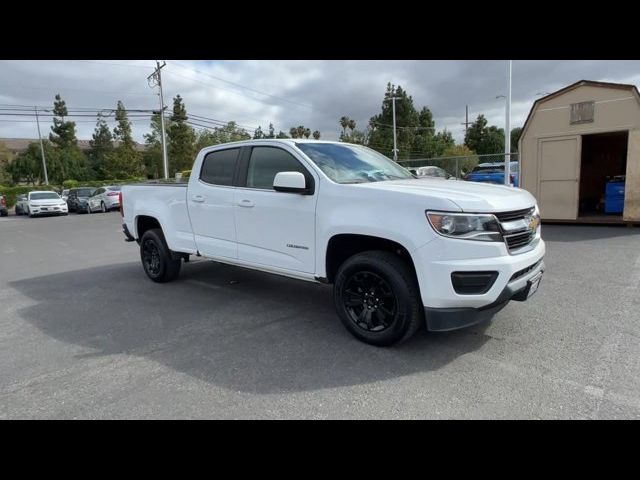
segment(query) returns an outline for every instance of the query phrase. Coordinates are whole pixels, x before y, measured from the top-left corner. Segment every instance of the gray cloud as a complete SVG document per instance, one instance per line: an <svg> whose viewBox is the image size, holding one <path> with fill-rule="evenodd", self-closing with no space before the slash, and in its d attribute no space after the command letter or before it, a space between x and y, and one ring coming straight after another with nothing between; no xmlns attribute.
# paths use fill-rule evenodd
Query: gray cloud
<svg viewBox="0 0 640 480"><path fill-rule="evenodd" d="M402 85L413 97L416 107L429 106L434 114L437 128L448 128L457 140L462 140L465 105L469 105L471 118L483 112L492 124L504 126L504 99L494 98L506 93L506 61L230 61L220 62L168 61L164 70L165 102L170 105L173 96L180 92L190 113L226 121L233 120L249 127L262 126L265 130L271 121L279 131L301 124L321 131L324 139L336 139L339 132L338 118L347 114L363 128L370 117L379 111L387 82ZM129 108L158 108L158 98L145 79L154 68L155 62L150 60L122 61L0 61L0 104L12 104L52 106L54 94L60 92L69 107L114 108L118 98ZM538 93L550 92L581 79L587 79L639 84L640 80L640 61L513 61L512 126L521 126ZM0 137L37 137L36 125L27 117L0 117ZM78 138L90 138L95 122L90 118L77 119ZM135 119L134 134L139 142L148 128L147 119ZM43 134L48 134L50 122L46 119L42 124Z"/></svg>

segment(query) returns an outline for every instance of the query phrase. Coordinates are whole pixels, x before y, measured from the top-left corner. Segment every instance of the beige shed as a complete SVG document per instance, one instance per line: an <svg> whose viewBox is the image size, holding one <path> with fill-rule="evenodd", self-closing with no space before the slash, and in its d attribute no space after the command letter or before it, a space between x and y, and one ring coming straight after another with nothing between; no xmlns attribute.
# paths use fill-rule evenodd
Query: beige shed
<svg viewBox="0 0 640 480"><path fill-rule="evenodd" d="M590 222L640 222L640 97L637 86L582 80L535 101L524 125L519 141L520 163L520 185L537 197L543 220ZM610 192L614 186L618 186L619 207L615 208Z"/></svg>

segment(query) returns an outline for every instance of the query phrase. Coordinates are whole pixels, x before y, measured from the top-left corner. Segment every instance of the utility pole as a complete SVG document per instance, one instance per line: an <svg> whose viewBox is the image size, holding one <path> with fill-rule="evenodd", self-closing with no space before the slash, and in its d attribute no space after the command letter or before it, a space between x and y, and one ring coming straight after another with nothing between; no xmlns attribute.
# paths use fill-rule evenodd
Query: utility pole
<svg viewBox="0 0 640 480"><path fill-rule="evenodd" d="M163 158L164 179L167 180L169 175L168 161L167 154L165 132L164 114L165 108L163 98L163 92L161 76L161 69L167 65L165 61L161 66L156 59L157 69L147 78L148 82L151 87L158 86L159 88L160 106L161 134L161 138Z"/></svg>
<svg viewBox="0 0 640 480"><path fill-rule="evenodd" d="M468 115L468 105L466 105L465 111L466 109L465 118L465 122L460 123L465 126L465 138L468 130L468 126L473 122L469 122Z"/></svg>
<svg viewBox="0 0 640 480"><path fill-rule="evenodd" d="M44 151L39 122L39 119L37 106L34 107L36 116L38 133L41 148L41 152L43 168L45 183L47 185L49 184L48 180L48 176L47 172L45 155Z"/></svg>
<svg viewBox="0 0 640 480"><path fill-rule="evenodd" d="M395 100L400 98L398 97L392 97L391 100L392 100L393 122L393 158L397 163L397 154L398 152L396 142L397 144L396 133L396 121L395 104Z"/></svg>
<svg viewBox="0 0 640 480"><path fill-rule="evenodd" d="M504 182L507 186L511 184L510 179L511 145L511 136L510 132L511 128L510 116L511 112L511 99L512 77L512 60L509 60L507 68L508 86L507 90L506 107L505 130L505 177Z"/></svg>

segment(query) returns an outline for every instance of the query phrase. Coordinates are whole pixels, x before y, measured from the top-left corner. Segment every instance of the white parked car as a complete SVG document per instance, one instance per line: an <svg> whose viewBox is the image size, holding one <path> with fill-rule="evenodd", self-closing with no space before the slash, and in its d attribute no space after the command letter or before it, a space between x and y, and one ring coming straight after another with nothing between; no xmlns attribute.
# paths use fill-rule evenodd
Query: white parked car
<svg viewBox="0 0 640 480"><path fill-rule="evenodd" d="M345 143L294 139L241 141L205 148L197 155L188 184L142 184L122 186L123 231L128 240L139 242L141 263L147 276L156 283L177 279L183 261L193 254L225 263L308 281L332 284L335 308L344 326L358 339L376 345L390 345L407 339L423 325L434 331L454 330L489 319L511 301L526 301L538 288L544 268L545 243L542 239L536 199L528 192L518 188L469 182L444 182L440 179L416 178L406 169L370 148Z"/></svg>
<svg viewBox="0 0 640 480"><path fill-rule="evenodd" d="M87 213L91 213L99 211L103 212L103 213L114 209L118 209L120 205L119 197L121 186L108 186L96 189L92 196L87 199Z"/></svg>
<svg viewBox="0 0 640 480"><path fill-rule="evenodd" d="M416 173L419 178L427 177L432 178L455 179L455 177L451 175L445 170L440 167L434 166L424 166L416 169Z"/></svg>
<svg viewBox="0 0 640 480"><path fill-rule="evenodd" d="M56 192L50 191L33 191L28 193L26 204L26 211L23 212L31 217L42 215L68 215L68 207L66 202Z"/></svg>

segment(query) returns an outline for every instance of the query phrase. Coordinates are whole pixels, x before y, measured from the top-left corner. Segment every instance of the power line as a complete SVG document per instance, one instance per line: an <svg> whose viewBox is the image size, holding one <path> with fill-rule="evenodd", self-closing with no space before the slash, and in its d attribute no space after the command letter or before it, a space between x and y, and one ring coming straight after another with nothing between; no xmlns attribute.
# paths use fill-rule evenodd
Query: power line
<svg viewBox="0 0 640 480"><path fill-rule="evenodd" d="M221 78L199 70L188 67L176 61L171 62L175 64L186 70L198 73L219 81L232 85L236 86L242 89L256 93L286 102L308 108L313 108L311 105L305 104L268 93L248 87L244 85Z"/></svg>

